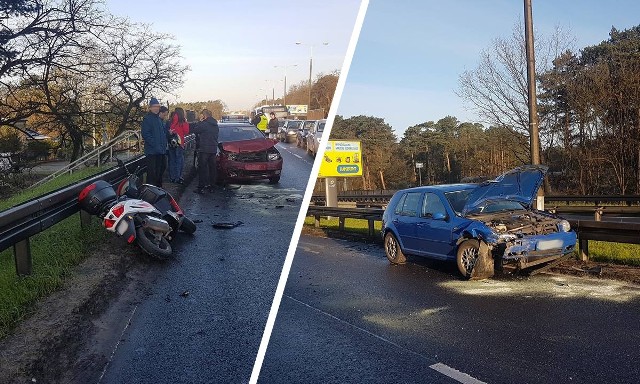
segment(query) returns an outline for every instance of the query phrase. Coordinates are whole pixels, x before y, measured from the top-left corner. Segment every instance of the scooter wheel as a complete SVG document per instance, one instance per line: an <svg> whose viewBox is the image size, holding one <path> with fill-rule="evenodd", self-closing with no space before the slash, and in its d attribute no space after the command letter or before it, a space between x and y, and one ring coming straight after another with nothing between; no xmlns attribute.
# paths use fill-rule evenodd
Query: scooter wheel
<svg viewBox="0 0 640 384"><path fill-rule="evenodd" d="M167 239L159 233L150 228L141 227L137 229L137 242L142 250L151 256L161 260L165 260L171 257L172 249Z"/></svg>
<svg viewBox="0 0 640 384"><path fill-rule="evenodd" d="M193 234L196 230L197 228L195 223L187 217L183 217L182 223L179 229L188 234Z"/></svg>

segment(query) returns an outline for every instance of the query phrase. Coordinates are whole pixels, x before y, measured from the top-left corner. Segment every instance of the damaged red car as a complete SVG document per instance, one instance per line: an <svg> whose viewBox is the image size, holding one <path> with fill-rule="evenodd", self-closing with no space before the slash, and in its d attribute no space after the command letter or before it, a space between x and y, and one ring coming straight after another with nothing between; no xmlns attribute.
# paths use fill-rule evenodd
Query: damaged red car
<svg viewBox="0 0 640 384"><path fill-rule="evenodd" d="M219 125L219 149L217 157L217 171L218 183L225 183L231 180L255 180L268 179L270 183L278 183L281 176L283 161L281 154L275 147L279 140L266 138L255 126L244 124L223 124Z"/></svg>

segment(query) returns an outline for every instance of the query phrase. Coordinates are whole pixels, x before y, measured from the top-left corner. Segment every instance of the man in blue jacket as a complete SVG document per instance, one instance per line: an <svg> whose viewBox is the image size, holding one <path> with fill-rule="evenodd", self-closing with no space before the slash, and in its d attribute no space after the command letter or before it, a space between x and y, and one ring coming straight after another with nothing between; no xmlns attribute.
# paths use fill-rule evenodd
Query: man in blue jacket
<svg viewBox="0 0 640 384"><path fill-rule="evenodd" d="M144 152L147 162L147 183L161 187L164 168L165 157L167 149L167 131L164 123L159 115L160 108L160 104L156 98L153 97L150 99L148 111L143 118L141 131L144 142Z"/></svg>

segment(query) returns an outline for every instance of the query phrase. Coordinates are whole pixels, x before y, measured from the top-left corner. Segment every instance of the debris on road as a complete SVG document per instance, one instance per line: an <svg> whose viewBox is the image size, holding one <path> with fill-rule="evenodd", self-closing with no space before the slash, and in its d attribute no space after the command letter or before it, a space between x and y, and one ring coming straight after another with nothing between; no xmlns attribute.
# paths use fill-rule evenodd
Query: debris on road
<svg viewBox="0 0 640 384"><path fill-rule="evenodd" d="M241 225L244 224L242 221L237 221L235 222L216 222L212 223L212 226L217 229L231 229Z"/></svg>
<svg viewBox="0 0 640 384"><path fill-rule="evenodd" d="M182 297L186 297L191 293L187 290L183 292L179 295Z"/></svg>

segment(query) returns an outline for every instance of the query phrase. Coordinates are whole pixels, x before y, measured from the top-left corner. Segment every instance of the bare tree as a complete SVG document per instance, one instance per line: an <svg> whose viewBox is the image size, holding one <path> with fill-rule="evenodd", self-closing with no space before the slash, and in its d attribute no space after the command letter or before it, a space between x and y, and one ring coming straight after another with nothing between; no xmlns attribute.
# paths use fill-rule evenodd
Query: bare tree
<svg viewBox="0 0 640 384"><path fill-rule="evenodd" d="M100 50L100 84L96 89L95 101L106 107L104 111L118 117L115 123L116 128L114 134L116 135L128 129L138 129L144 110L143 103L152 96L172 94L182 85L184 76L190 68L182 63L179 46L171 43L173 36L155 32L146 24L133 23L125 19L114 19L109 23L112 27L108 28L99 36Z"/></svg>
<svg viewBox="0 0 640 384"><path fill-rule="evenodd" d="M2 45L0 49L0 124L13 126L17 129L15 122L42 111L42 100L25 100L25 87L38 87L46 84L51 74L62 71L81 72L80 66L87 46L84 37L102 13L96 0L69 0L63 1L27 0L0 3L0 11L3 17L0 21L0 41Z"/></svg>
<svg viewBox="0 0 640 384"><path fill-rule="evenodd" d="M512 35L508 38L496 38L491 46L481 52L480 61L476 69L464 72L459 78L459 87L457 94L470 104L483 120L490 125L507 127L515 131L528 135L529 129L528 119L526 61L524 31L523 23L517 23L514 28ZM571 46L572 40L557 27L554 34L548 38L541 35L536 35L535 43L536 71L539 74L546 72L552 65L552 60ZM542 120L539 123L542 132L546 121Z"/></svg>

